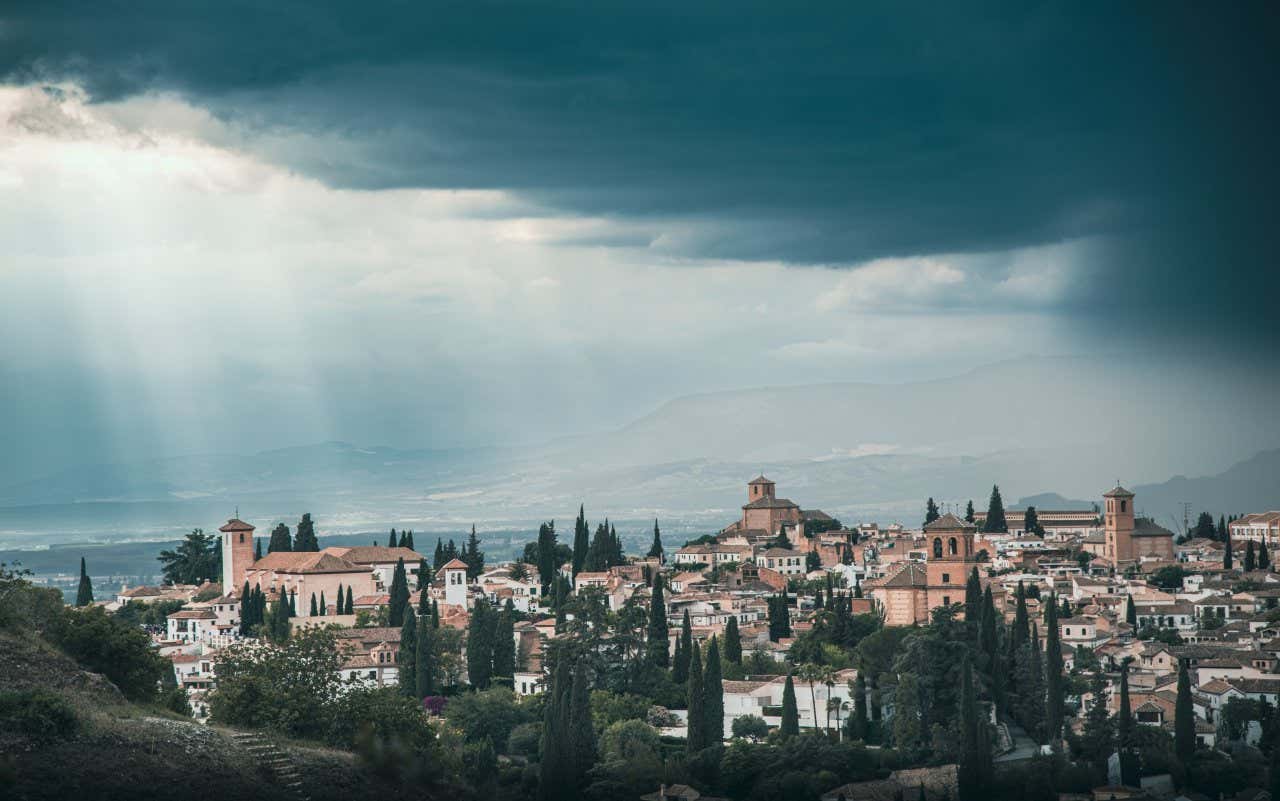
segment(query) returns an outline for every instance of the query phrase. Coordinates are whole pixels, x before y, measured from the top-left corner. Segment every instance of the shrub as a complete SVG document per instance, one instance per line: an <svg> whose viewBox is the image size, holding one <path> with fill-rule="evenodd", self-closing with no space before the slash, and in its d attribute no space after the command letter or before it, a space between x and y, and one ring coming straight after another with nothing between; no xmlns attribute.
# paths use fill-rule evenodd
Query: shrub
<svg viewBox="0 0 1280 801"><path fill-rule="evenodd" d="M0 692L0 728L21 733L38 742L48 742L73 736L79 728L79 722L74 710L68 702L60 696L45 690Z"/></svg>
<svg viewBox="0 0 1280 801"><path fill-rule="evenodd" d="M67 609L51 632L53 640L85 668L102 674L116 685L127 698L137 701L149 701L155 699L163 671L172 669L170 663L155 652L146 633L139 629L108 616L101 607L88 607L83 609Z"/></svg>
<svg viewBox="0 0 1280 801"><path fill-rule="evenodd" d="M507 754L521 756L536 760L539 756L539 751L541 735L541 723L522 723L513 729L508 737Z"/></svg>
<svg viewBox="0 0 1280 801"><path fill-rule="evenodd" d="M767 737L769 729L765 720L759 716L751 715L744 715L734 718L732 725L732 736L756 740L761 740Z"/></svg>
<svg viewBox="0 0 1280 801"><path fill-rule="evenodd" d="M445 716L449 723L458 728L467 742L476 744L488 738L496 753L507 753L509 733L518 725L534 722L534 718L527 706L518 699L509 688L498 687L474 693L463 693L449 701Z"/></svg>

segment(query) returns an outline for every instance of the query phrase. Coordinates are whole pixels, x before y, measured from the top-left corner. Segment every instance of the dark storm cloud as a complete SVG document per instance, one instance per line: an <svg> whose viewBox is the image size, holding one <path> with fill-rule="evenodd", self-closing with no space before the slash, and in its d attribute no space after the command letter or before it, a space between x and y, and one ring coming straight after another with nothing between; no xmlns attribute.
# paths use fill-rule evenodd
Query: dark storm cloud
<svg viewBox="0 0 1280 801"><path fill-rule="evenodd" d="M1276 21L1269 4L1016 4L963 7L959 4L609 3L219 3L203 11L168 1L88 4L44 2L12 9L0 17L0 71L19 83L73 77L101 101L153 90L175 90L250 131L249 145L268 157L344 188L420 186L512 189L537 202L575 213L698 223L678 245L689 255L841 265L887 256L1007 249L1085 236L1108 236L1123 245L1082 308L1115 310L1180 331L1188 314L1199 311L1197 325L1265 341L1275 335L1274 315L1241 320L1233 311L1276 290Z"/></svg>

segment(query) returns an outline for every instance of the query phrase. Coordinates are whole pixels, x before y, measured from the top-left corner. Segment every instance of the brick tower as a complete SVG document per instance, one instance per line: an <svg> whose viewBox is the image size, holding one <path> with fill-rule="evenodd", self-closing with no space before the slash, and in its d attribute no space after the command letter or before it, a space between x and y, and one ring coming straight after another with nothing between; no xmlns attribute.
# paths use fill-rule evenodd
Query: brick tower
<svg viewBox="0 0 1280 801"><path fill-rule="evenodd" d="M1104 494L1105 507L1104 512L1105 556L1115 564L1134 560L1133 534L1135 526L1133 503L1134 494L1118 484L1115 488Z"/></svg>
<svg viewBox="0 0 1280 801"><path fill-rule="evenodd" d="M224 594L234 592L238 593L242 590L246 571L254 562L254 527L237 518L232 518L219 529L222 536L222 581Z"/></svg>
<svg viewBox="0 0 1280 801"><path fill-rule="evenodd" d="M977 562L974 540L977 527L948 512L925 526L924 531L927 551L926 570L927 608L931 610L939 606L965 602L966 586L970 573Z"/></svg>

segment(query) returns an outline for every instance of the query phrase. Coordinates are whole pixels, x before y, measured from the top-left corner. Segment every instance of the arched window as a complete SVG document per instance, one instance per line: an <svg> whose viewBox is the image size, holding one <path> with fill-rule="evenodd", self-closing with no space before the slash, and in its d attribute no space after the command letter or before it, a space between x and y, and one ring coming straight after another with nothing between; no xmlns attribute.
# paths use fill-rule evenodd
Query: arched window
<svg viewBox="0 0 1280 801"><path fill-rule="evenodd" d="M1127 509L1127 501L1121 499L1120 504L1120 511L1124 513Z"/></svg>
<svg viewBox="0 0 1280 801"><path fill-rule="evenodd" d="M933 556L936 558L941 558L943 554L942 549L942 542L940 538L935 538L933 542Z"/></svg>
<svg viewBox="0 0 1280 801"><path fill-rule="evenodd" d="M244 543L245 539L245 535L242 531L239 535L239 541L240 543Z"/></svg>
<svg viewBox="0 0 1280 801"><path fill-rule="evenodd" d="M957 539L953 537L949 539L948 548L950 555L957 555L958 552L957 547Z"/></svg>

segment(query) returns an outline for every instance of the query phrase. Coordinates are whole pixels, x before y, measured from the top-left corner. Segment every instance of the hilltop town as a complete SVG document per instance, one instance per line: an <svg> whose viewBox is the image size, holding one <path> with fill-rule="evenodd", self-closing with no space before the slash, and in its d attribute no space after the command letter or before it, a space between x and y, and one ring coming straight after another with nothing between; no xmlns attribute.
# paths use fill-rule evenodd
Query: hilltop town
<svg viewBox="0 0 1280 801"><path fill-rule="evenodd" d="M452 736L467 753L458 768L494 796L564 798L625 793L656 799L807 797L830 799L1021 797L1094 798L1264 798L1269 782L1262 753L1276 754L1280 701L1280 574L1272 570L1280 511L1201 520L1182 538L1136 513L1135 495L1119 485L1101 494L1093 511L1005 510L997 487L984 510L942 510L929 498L920 525L847 524L779 495L775 483L762 475L748 482L740 518L684 544L664 542L658 520L646 552L628 555L608 521L591 526L583 509L565 537L548 521L518 561L488 565L475 529L464 542L415 543L413 531L391 532L385 545L320 547L311 517L261 537L253 524L233 516L213 536L194 531L180 549L162 554L168 584L122 588L113 598L94 599L86 564L74 615L102 614L146 634L147 647L160 659L162 703L196 721L324 740L328 733L298 720L306 695L290 698L267 674L320 670L323 703L371 704L385 695L416 709L429 740ZM840 770L793 763L771 778L732 762L761 747L789 749L815 735L845 763ZM301 785L286 761L273 777L286 788Z"/></svg>

